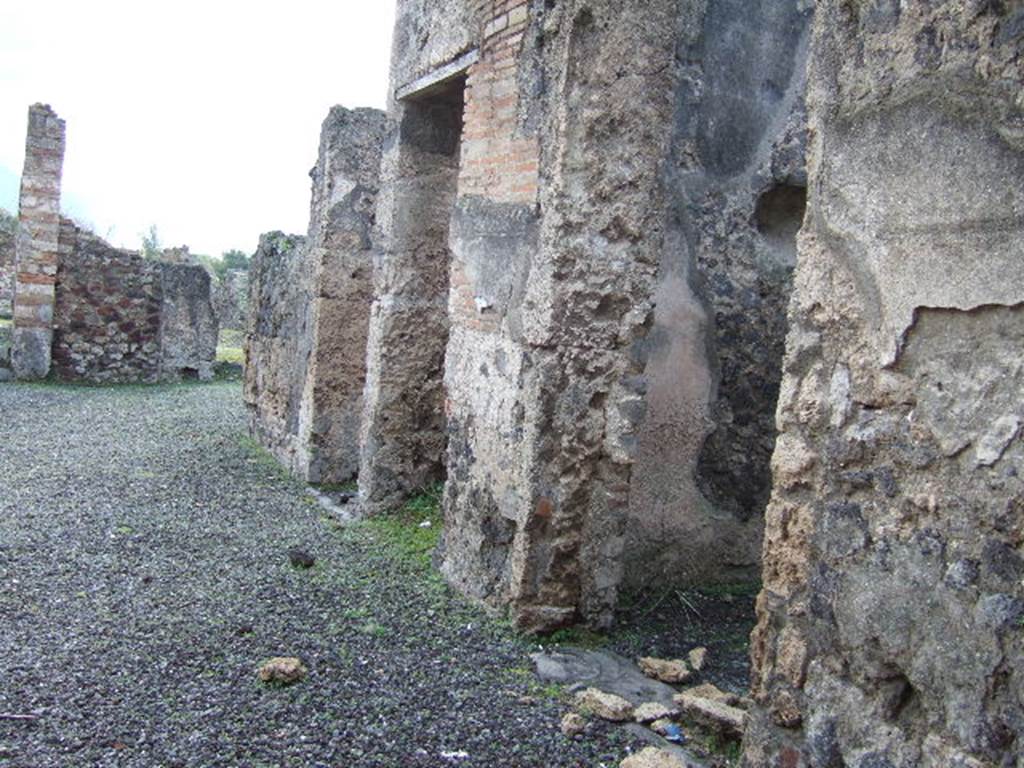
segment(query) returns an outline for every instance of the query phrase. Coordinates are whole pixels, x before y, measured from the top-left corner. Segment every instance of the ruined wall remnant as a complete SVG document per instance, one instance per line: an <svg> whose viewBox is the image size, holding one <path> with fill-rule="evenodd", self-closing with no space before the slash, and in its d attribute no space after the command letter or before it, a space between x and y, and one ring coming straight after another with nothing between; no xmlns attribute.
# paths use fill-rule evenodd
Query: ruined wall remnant
<svg viewBox="0 0 1024 768"><path fill-rule="evenodd" d="M274 232L262 235L250 265L249 282L251 312L245 342L245 362L244 397L249 413L251 434L287 467L294 469L299 448L297 439L299 418L311 343L308 331L309 280L305 237Z"/></svg>
<svg viewBox="0 0 1024 768"><path fill-rule="evenodd" d="M15 377L24 379L43 378L49 373L53 332L52 328L60 228L60 191L65 139L65 124L48 105L35 104L29 110L25 157L19 200L19 233L17 237L11 363Z"/></svg>
<svg viewBox="0 0 1024 768"><path fill-rule="evenodd" d="M207 380L212 378L219 332L219 324L211 302L211 280L207 270L197 265L160 263L160 274L163 298L160 317L161 379L195 378Z"/></svg>
<svg viewBox="0 0 1024 768"><path fill-rule="evenodd" d="M13 302L15 271L15 260L17 227L17 218L0 209L0 317L9 318L13 311Z"/></svg>
<svg viewBox="0 0 1024 768"><path fill-rule="evenodd" d="M775 439L774 420L785 334L785 318L796 252L796 234L803 218L805 127L804 98L806 40L811 12L803 0L712 0L686 4L679 16L678 73L673 142L668 170L672 199L666 223L669 244L662 253L653 329L648 339L647 408L631 483L625 579L632 585L731 581L754 578L759 570L762 524L770 487L769 460Z"/></svg>
<svg viewBox="0 0 1024 768"><path fill-rule="evenodd" d="M817 4L810 64L810 203L800 246L778 421L781 432L773 459L774 487L766 528L764 579L753 646L755 713L745 741L747 766L888 766L894 768L1018 765L1024 752L1023 554L1024 376L1020 352L1024 336L1024 183L1022 13L1020 3L854 3L826 0Z"/></svg>
<svg viewBox="0 0 1024 768"><path fill-rule="evenodd" d="M560 3L411 1L400 3L392 69L394 135L385 154L379 216L380 248L371 321L360 490L366 513L387 512L425 484L447 475L443 572L457 588L491 606L510 608L523 628L548 629L582 619L601 625L610 620L619 584L752 577L756 570L784 328L804 187L803 61L809 12L801 0L629 3L582 0Z"/></svg>
<svg viewBox="0 0 1024 768"><path fill-rule="evenodd" d="M311 173L313 188L308 246L313 281L310 326L313 341L303 397L298 435L304 450L305 477L311 482L336 483L352 480L359 471L359 440L366 373L366 350L373 285L372 234L376 207L386 116L382 111L370 109L349 110L335 106L323 124L318 162Z"/></svg>
<svg viewBox="0 0 1024 768"><path fill-rule="evenodd" d="M510 608L520 628L549 630L579 620L607 623L620 574L634 430L642 411L635 342L643 336L663 232L664 190L661 172L671 128L674 3L568 3L550 10L535 2L463 3L469 36L447 24L427 29L412 50L397 31L393 75L397 129L393 151L386 156L381 210L383 291L372 314L367 421L360 487L371 512L389 509L423 483L443 475L435 458L447 440L443 573L457 588L491 605ZM398 20L424 12L423 3L401 3ZM624 73L623 66L639 51L650 66ZM446 111L465 100L464 124Z"/></svg>
<svg viewBox="0 0 1024 768"><path fill-rule="evenodd" d="M55 300L52 370L61 379L101 382L153 382L192 378L211 379L218 330L209 297L209 277L201 267L168 264L142 258L139 254L114 247L62 217Z"/></svg>
<svg viewBox="0 0 1024 768"><path fill-rule="evenodd" d="M364 510L368 515L393 510L415 491L444 478L445 414L443 383L445 348L448 336L449 227L456 190L465 93L465 70L447 67L473 47L480 12L460 0L414 0L398 4L391 72L393 96L389 104L390 125L381 167L372 307L370 318L359 485ZM405 88L403 98L393 98L399 89ZM436 67L444 67L437 77L432 76Z"/></svg>
<svg viewBox="0 0 1024 768"><path fill-rule="evenodd" d="M353 479L359 467L359 435L366 364L366 346L372 288L371 232L373 225L386 115L378 110L333 108L323 123L318 161L311 173L313 184L309 238L264 235L250 270L250 308L245 389L253 434L296 474L312 483L336 483Z"/></svg>
<svg viewBox="0 0 1024 768"><path fill-rule="evenodd" d="M15 378L41 379L53 371L59 378L102 382L177 380L184 377L211 378L218 330L210 299L210 280L202 268L143 260L137 253L116 248L60 215L60 184L64 149L65 125L46 104L30 107L17 233L11 366Z"/></svg>

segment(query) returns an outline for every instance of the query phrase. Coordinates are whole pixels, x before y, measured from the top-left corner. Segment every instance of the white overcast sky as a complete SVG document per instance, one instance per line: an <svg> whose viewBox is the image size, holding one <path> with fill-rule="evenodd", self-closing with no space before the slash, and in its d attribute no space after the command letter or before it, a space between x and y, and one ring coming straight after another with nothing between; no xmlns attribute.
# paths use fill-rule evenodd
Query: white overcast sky
<svg viewBox="0 0 1024 768"><path fill-rule="evenodd" d="M214 255L235 247L251 254L262 231L306 232L310 187L308 172L316 160L320 124L332 105L384 107L395 0L291 0L287 2L203 0L10 0L0 3L0 206L16 212L18 182L23 161L27 107L34 102L49 103L68 124L62 200L65 211L117 245L138 248L141 234L155 223L163 246L189 245L193 252Z"/></svg>

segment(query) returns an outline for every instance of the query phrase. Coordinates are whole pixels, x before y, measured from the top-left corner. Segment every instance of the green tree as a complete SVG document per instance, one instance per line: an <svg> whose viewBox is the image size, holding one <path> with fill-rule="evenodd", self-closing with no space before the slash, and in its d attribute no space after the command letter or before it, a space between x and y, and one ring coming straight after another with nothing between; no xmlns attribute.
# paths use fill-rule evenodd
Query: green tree
<svg viewBox="0 0 1024 768"><path fill-rule="evenodd" d="M223 279L229 271L247 271L250 263L250 257L240 250L234 249L223 252L220 260L216 265L215 269L218 277Z"/></svg>
<svg viewBox="0 0 1024 768"><path fill-rule="evenodd" d="M150 226L148 233L142 234L141 254L148 259L158 259L162 250L156 225L155 224Z"/></svg>

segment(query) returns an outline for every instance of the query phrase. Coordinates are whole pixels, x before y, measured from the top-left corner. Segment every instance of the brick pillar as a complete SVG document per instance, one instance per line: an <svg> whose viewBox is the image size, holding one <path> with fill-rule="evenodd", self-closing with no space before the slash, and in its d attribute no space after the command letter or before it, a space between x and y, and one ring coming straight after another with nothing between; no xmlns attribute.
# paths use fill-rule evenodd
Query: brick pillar
<svg viewBox="0 0 1024 768"><path fill-rule="evenodd" d="M11 358L14 375L20 379L44 378L50 370L53 319L60 225L60 186L65 143L65 124L48 105L37 104L30 107L25 159L20 192L19 213L20 228L16 248L13 333Z"/></svg>

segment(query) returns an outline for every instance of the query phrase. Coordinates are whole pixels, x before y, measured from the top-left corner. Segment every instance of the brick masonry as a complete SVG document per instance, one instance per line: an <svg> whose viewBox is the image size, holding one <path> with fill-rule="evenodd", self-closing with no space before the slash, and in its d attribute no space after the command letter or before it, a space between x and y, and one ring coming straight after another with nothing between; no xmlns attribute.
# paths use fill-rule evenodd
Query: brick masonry
<svg viewBox="0 0 1024 768"><path fill-rule="evenodd" d="M212 379L218 328L210 301L210 277L202 267L147 260L134 252L116 248L66 219L62 219L59 266L56 283L52 372L61 379L97 382L156 382L191 378Z"/></svg>
<svg viewBox="0 0 1024 768"><path fill-rule="evenodd" d="M50 370L53 315L60 232L60 191L65 139L65 124L48 105L35 104L29 110L25 158L19 201L20 232L17 237L11 358L13 374L20 379L44 378Z"/></svg>

